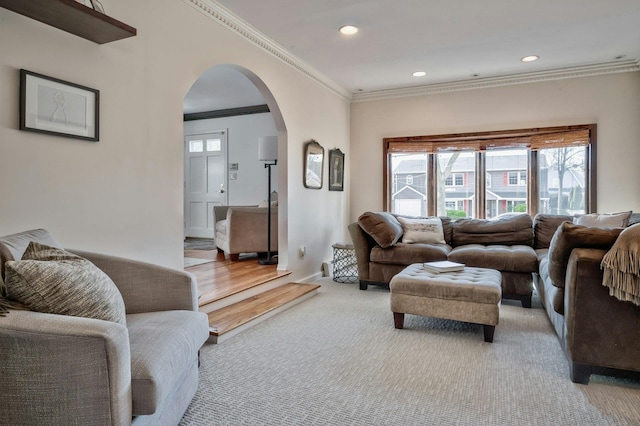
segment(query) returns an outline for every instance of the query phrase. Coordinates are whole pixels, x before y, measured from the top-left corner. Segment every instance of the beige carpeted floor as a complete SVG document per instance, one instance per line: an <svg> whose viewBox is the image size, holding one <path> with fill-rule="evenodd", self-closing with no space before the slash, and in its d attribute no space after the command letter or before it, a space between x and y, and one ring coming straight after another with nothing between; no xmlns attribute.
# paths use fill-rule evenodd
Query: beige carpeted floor
<svg viewBox="0 0 640 426"><path fill-rule="evenodd" d="M640 425L640 382L615 380L593 375L589 385L575 385L570 380L566 359L544 312L536 300L533 309L522 309L518 303L503 302L493 344L483 342L482 327L478 325L407 315L404 330L394 330L388 290L371 286L365 293L355 284L341 284L322 278L318 295L218 345L206 345L202 350L199 389L181 424L186 425Z"/></svg>

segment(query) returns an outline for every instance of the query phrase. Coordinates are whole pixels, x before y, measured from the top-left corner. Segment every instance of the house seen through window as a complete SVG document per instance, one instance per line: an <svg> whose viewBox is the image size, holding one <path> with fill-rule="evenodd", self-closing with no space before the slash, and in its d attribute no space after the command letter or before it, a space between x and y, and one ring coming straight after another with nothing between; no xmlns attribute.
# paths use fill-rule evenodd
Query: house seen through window
<svg viewBox="0 0 640 426"><path fill-rule="evenodd" d="M454 218L492 218L508 213L528 213L577 214L589 212L595 204L595 183L591 172L594 161L595 125L497 132L463 135L447 135L385 139L385 202L389 211L410 216L448 216Z"/></svg>

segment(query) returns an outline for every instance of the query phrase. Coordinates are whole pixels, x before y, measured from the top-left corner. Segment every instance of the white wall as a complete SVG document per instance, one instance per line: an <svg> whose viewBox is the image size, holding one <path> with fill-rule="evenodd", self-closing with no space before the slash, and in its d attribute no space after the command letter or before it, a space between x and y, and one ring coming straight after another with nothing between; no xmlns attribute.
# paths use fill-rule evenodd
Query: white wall
<svg viewBox="0 0 640 426"><path fill-rule="evenodd" d="M136 258L178 268L182 268L183 210L183 98L191 86L206 69L219 64L234 64L251 71L267 85L282 114L279 150L283 158L279 166L278 187L289 201L279 209L280 219L287 225L281 231L281 254L295 281L317 272L331 251L330 242L344 235L348 193L305 190L302 185L302 145L310 138L348 150L349 126L349 106L347 101L268 53L257 47L184 1L176 0L113 0L106 6L110 15L138 29L138 36L104 45L99 45L0 8L0 194L0 235L38 227L46 227L66 246ZM100 141L95 143L18 131L18 71L20 67L101 90ZM307 258L299 259L295 253L300 244L308 245Z"/></svg>
<svg viewBox="0 0 640 426"><path fill-rule="evenodd" d="M268 187L267 183L268 171L264 166L265 162L258 161L258 137L263 136L274 136L278 134L271 113L262 113L249 115L190 121L184 123L184 129L185 135L199 134L221 130L227 132L228 150L228 163L238 163L237 180L228 179L228 205L256 205L267 199ZM272 167L272 191L277 191L278 165Z"/></svg>
<svg viewBox="0 0 640 426"><path fill-rule="evenodd" d="M640 72L634 72L474 90L356 103L351 106L351 170L352 174L350 220L354 220L365 211L378 211L383 209L382 186L382 139L386 137L456 133L597 123L597 211L602 212L629 210L640 211L640 168L638 164L640 157Z"/></svg>

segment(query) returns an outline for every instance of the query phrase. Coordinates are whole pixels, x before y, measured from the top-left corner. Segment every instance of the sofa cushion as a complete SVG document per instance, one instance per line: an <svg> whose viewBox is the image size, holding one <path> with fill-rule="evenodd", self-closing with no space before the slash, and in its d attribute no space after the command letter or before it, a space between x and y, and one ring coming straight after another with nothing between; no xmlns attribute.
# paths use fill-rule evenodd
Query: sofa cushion
<svg viewBox="0 0 640 426"><path fill-rule="evenodd" d="M401 225L403 230L402 242L407 243L443 244L445 244L442 222L439 217L423 218L411 218L399 217L397 218Z"/></svg>
<svg viewBox="0 0 640 426"><path fill-rule="evenodd" d="M129 334L131 357L131 372L133 416L154 414L175 387L187 367L196 361L199 349L208 338L209 334L207 317L205 313L189 311L165 311L127 315L127 326Z"/></svg>
<svg viewBox="0 0 640 426"><path fill-rule="evenodd" d="M569 221L573 220L573 216L548 214L537 214L533 220L534 236L534 249L548 249L552 238L560 224L565 221Z"/></svg>
<svg viewBox="0 0 640 426"><path fill-rule="evenodd" d="M391 249L384 249L380 247L374 247L371 252L370 257L371 262L383 264L406 265L430 261L447 260L447 256L451 249L448 245L444 244L398 243Z"/></svg>
<svg viewBox="0 0 640 426"><path fill-rule="evenodd" d="M54 247L63 248L46 229L35 229L6 236L0 237L0 275L4 276L5 267L4 266L5 262L11 260L20 260L24 252L31 241L34 241ZM2 281L0 278L0 284Z"/></svg>
<svg viewBox="0 0 640 426"><path fill-rule="evenodd" d="M593 213L576 216L573 220L573 224L580 225L591 227L615 227L624 228L628 226L630 217L632 213L630 210L626 212L608 214L603 214Z"/></svg>
<svg viewBox="0 0 640 426"><path fill-rule="evenodd" d="M533 246L533 225L531 217L526 214L515 214L492 219L461 219L453 223L453 247L469 244L500 245L522 245Z"/></svg>
<svg viewBox="0 0 640 426"><path fill-rule="evenodd" d="M548 265L548 274L554 286L564 288L565 286L565 278L568 260L571 253L574 248L595 248L609 250L623 229L621 228L601 228L576 225L568 221L564 221L557 229L551 241L548 256L549 260Z"/></svg>
<svg viewBox="0 0 640 426"><path fill-rule="evenodd" d="M88 260L64 250L37 243L30 242L20 261L9 261L5 263L6 270L5 289L7 298L21 303L30 310L47 313L93 318L115 322L126 325L124 300L113 281L101 270Z"/></svg>
<svg viewBox="0 0 640 426"><path fill-rule="evenodd" d="M501 245L491 245L470 244L453 248L449 254L448 260L465 264L467 266L488 268L506 272L520 272L528 273L537 272L538 259L536 253L532 247L524 245L515 245L511 246Z"/></svg>
<svg viewBox="0 0 640 426"><path fill-rule="evenodd" d="M403 230L401 224L393 214L385 212L365 212L358 218L358 222L362 229L373 238L378 245L384 248L390 247L396 244L402 236Z"/></svg>

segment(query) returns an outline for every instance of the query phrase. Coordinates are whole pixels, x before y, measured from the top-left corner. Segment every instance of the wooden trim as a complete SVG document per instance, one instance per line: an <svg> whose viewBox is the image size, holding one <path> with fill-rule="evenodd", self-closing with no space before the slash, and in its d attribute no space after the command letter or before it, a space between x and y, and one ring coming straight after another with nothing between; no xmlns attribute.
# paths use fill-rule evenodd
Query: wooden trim
<svg viewBox="0 0 640 426"><path fill-rule="evenodd" d="M258 105L245 107L232 108L212 111L207 111L195 113L188 113L183 115L183 121L191 121L209 119L228 117L264 113L268 113L271 111L266 103L262 105Z"/></svg>
<svg viewBox="0 0 640 426"><path fill-rule="evenodd" d="M597 124L593 124L589 126L590 136L590 144L587 148L587 161L585 166L586 182L585 194L589 194L589 203L585 207L586 212L591 213L597 212L597 190L596 186L597 178Z"/></svg>

